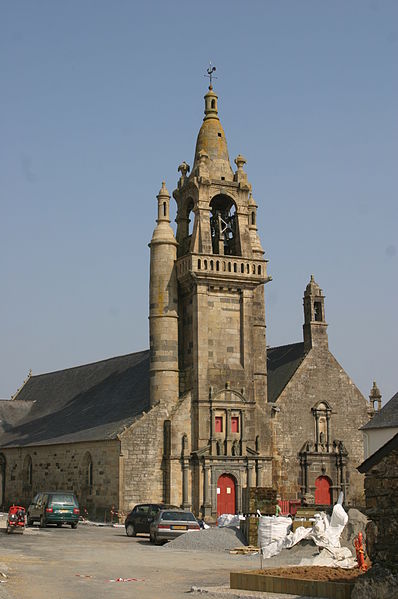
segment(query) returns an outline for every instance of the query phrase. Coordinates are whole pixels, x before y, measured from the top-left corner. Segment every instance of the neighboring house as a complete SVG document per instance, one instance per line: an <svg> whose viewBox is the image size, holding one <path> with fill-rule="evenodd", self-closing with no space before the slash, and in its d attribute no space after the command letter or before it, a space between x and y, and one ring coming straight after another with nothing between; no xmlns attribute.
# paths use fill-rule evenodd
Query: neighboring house
<svg viewBox="0 0 398 599"><path fill-rule="evenodd" d="M178 168L181 175L173 195L177 203L176 232L170 227L170 196L164 183L157 197L158 216L151 243L149 327L150 350L46 374L30 376L14 399L0 406L5 422L0 439L0 464L3 505L16 501L26 504L35 491L52 488L72 488L91 515L99 516L112 507L126 513L136 502L163 501L191 509L209 519L221 512L241 511L243 487L275 487L283 499L294 499L313 494L317 504L331 504L342 488L349 502L363 491L363 481L356 468L363 460L362 433L357 429L367 422L369 405L329 350L323 293L312 276L304 294L304 342L267 350L264 287L270 279L257 228L257 208L241 154L235 159L236 171L231 168L225 135L218 116L217 97L211 87L205 96L205 117L198 135L192 172L185 161Z"/></svg>
<svg viewBox="0 0 398 599"><path fill-rule="evenodd" d="M370 421L360 428L363 432L364 438L365 458L369 457L393 437L398 433L398 391L380 410L381 395L375 382L370 394L370 401L374 404L376 399L379 407L379 411L376 412Z"/></svg>

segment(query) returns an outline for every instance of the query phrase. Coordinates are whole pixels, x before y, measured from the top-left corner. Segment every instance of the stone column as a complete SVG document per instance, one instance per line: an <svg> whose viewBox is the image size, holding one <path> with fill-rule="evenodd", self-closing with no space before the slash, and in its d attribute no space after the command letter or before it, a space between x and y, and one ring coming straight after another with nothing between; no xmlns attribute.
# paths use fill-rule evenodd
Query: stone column
<svg viewBox="0 0 398 599"><path fill-rule="evenodd" d="M231 455L231 432L230 434L231 426L231 410L227 408L226 413L226 424L225 447L226 445L225 455Z"/></svg>
<svg viewBox="0 0 398 599"><path fill-rule="evenodd" d="M316 423L316 436L315 449L317 453L319 450L319 417L317 412L315 413Z"/></svg>
<svg viewBox="0 0 398 599"><path fill-rule="evenodd" d="M329 454L330 450L330 411L328 410L326 415L327 425L327 451Z"/></svg>
<svg viewBox="0 0 398 599"><path fill-rule="evenodd" d="M207 463L203 463L203 517L211 516L211 512L212 508L210 495L209 492L209 475L210 467Z"/></svg>
<svg viewBox="0 0 398 599"><path fill-rule="evenodd" d="M247 476L248 483L248 487L252 487L254 486L253 481L254 483L254 465L251 463L249 463L248 466L248 478Z"/></svg>
<svg viewBox="0 0 398 599"><path fill-rule="evenodd" d="M256 476L257 474L256 486L260 487L263 486L263 465L261 461L257 461L257 469Z"/></svg>
<svg viewBox="0 0 398 599"><path fill-rule="evenodd" d="M183 508L186 509L190 509L191 507L188 496L189 484L189 462L187 459L183 459L182 466L182 482L183 490L182 488L183 494L182 492L183 500Z"/></svg>

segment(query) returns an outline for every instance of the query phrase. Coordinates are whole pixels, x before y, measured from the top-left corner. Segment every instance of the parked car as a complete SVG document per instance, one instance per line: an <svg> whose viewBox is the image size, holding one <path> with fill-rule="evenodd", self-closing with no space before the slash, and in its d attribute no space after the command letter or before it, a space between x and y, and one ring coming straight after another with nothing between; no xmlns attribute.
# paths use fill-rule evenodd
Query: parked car
<svg viewBox="0 0 398 599"><path fill-rule="evenodd" d="M181 510L183 509L161 509L158 514L150 526L150 541L157 545L168 540L172 540L181 535L189 531L200 531L200 525L192 512Z"/></svg>
<svg viewBox="0 0 398 599"><path fill-rule="evenodd" d="M74 529L76 528L79 520L80 511L78 502L73 492L69 491L51 491L38 493L33 499L27 510L27 523L30 527L36 520L42 528L47 526L47 524L55 524L60 527L64 524L68 524Z"/></svg>
<svg viewBox="0 0 398 599"><path fill-rule="evenodd" d="M126 535L130 537L135 537L137 533L145 533L149 534L150 530L150 525L161 509L180 509L177 507L172 505L160 504L137 504L127 516L125 522Z"/></svg>

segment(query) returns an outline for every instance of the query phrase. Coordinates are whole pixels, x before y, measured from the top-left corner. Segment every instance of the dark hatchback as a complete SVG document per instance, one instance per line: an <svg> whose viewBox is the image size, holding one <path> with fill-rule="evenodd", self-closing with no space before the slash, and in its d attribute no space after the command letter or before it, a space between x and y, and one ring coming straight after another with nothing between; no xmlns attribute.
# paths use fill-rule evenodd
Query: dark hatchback
<svg viewBox="0 0 398 599"><path fill-rule="evenodd" d="M154 520L160 510L167 509L180 509L175 506L164 504L137 504L127 516L125 522L126 535L130 537L135 537L137 533L144 533L149 534L150 530L150 525Z"/></svg>
<svg viewBox="0 0 398 599"><path fill-rule="evenodd" d="M64 524L68 524L74 529L76 528L79 520L80 512L79 505L73 492L67 491L55 491L51 492L46 492L38 493L33 499L27 510L27 522L28 526L33 525L34 522L39 522L40 527L44 527L48 524L55 524L60 527Z"/></svg>

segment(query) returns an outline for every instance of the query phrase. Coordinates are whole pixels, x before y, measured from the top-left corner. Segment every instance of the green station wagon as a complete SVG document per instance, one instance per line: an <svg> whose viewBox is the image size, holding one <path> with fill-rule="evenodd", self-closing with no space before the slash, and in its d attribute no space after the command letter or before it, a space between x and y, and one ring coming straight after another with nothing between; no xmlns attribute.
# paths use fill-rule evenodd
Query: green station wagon
<svg viewBox="0 0 398 599"><path fill-rule="evenodd" d="M76 528L79 520L80 511L76 497L72 491L54 491L52 492L46 492L38 493L33 499L27 510L27 522L28 526L33 525L34 522L38 522L43 529L48 524L55 524L60 527L64 524L68 524L74 529Z"/></svg>

